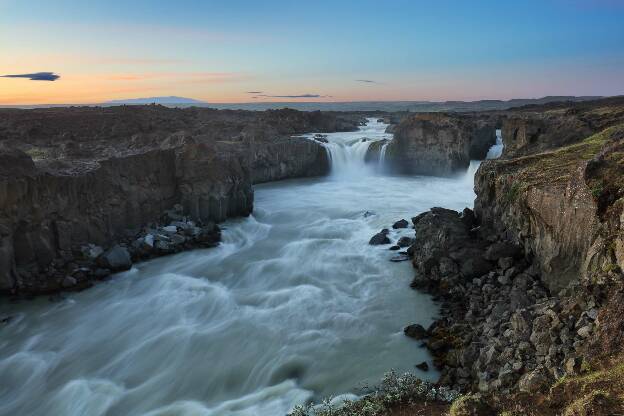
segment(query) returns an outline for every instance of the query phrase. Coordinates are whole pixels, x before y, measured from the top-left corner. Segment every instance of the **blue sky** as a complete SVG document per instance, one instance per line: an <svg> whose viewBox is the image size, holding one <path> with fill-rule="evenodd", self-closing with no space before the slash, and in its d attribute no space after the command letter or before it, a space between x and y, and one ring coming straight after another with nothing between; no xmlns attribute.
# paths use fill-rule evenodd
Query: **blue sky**
<svg viewBox="0 0 624 416"><path fill-rule="evenodd" d="M0 75L53 71L61 77L53 82L30 81L24 78L0 78L0 103L91 102L120 98L161 95L181 95L211 101L287 100L279 96L313 95L301 99L327 101L370 100L433 100L532 97L547 95L609 95L624 94L624 0L470 1L311 1L146 1L28 1L0 0Z"/></svg>

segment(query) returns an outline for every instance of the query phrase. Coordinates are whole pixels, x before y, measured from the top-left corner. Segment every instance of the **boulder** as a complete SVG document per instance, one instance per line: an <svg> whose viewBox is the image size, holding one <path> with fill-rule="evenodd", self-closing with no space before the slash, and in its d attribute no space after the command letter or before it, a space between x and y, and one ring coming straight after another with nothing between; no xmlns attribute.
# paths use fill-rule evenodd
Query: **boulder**
<svg viewBox="0 0 624 416"><path fill-rule="evenodd" d="M372 245L383 245L390 244L391 242L389 238L387 237L387 233L384 233L383 231L376 234L370 239L369 244Z"/></svg>
<svg viewBox="0 0 624 416"><path fill-rule="evenodd" d="M85 258L89 259L90 260L94 260L98 258L104 251L101 247L93 244L89 244L87 245L82 247L82 252Z"/></svg>
<svg viewBox="0 0 624 416"><path fill-rule="evenodd" d="M428 372L427 371L429 370L429 366L427 362L424 361L414 366L422 371Z"/></svg>
<svg viewBox="0 0 624 416"><path fill-rule="evenodd" d="M427 337L427 331L422 325L418 324L412 324L404 328L404 334L409 337L414 339L419 340L423 339Z"/></svg>
<svg viewBox="0 0 624 416"><path fill-rule="evenodd" d="M523 253L522 249L517 245L507 242L497 242L492 244L487 248L483 257L487 260L495 262L502 258L518 258L522 257Z"/></svg>
<svg viewBox="0 0 624 416"><path fill-rule="evenodd" d="M412 244L413 240L413 239L409 237L403 236L398 240L397 245L402 248L408 247Z"/></svg>
<svg viewBox="0 0 624 416"><path fill-rule="evenodd" d="M406 254L400 254L395 256L394 256L389 260L392 262L398 262L409 261L410 259L410 257Z"/></svg>
<svg viewBox="0 0 624 416"><path fill-rule="evenodd" d="M77 284L77 280L74 277L70 276L66 276L63 280L61 284L62 287L65 288L70 288L76 285Z"/></svg>
<svg viewBox="0 0 624 416"><path fill-rule="evenodd" d="M491 263L481 258L475 257L476 258L471 258L464 262L461 267L461 273L465 278L470 279L482 276L490 272L494 267Z"/></svg>
<svg viewBox="0 0 624 416"><path fill-rule="evenodd" d="M130 254L126 248L118 245L115 245L100 256L98 260L102 266L114 271L121 271L130 269L132 266L132 262Z"/></svg>
<svg viewBox="0 0 624 416"><path fill-rule="evenodd" d="M549 383L549 379L544 369L539 368L534 370L523 375L520 379L518 385L519 390L523 392L530 393L535 393L540 391L548 387Z"/></svg>
<svg viewBox="0 0 624 416"><path fill-rule="evenodd" d="M400 229L407 228L409 224L407 220L403 219L401 219L393 224L392 228L395 229Z"/></svg>

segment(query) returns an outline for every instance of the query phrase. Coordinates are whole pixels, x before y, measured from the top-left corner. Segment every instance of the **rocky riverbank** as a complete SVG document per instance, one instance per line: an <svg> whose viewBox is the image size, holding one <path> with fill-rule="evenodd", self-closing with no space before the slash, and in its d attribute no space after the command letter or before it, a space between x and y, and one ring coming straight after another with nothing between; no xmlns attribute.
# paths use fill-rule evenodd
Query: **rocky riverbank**
<svg viewBox="0 0 624 416"><path fill-rule="evenodd" d="M430 350L441 373L440 384L475 396L467 396L489 409L460 414L494 414L498 413L547 415L616 414L624 409L621 363L624 350L619 342L624 336L624 318L619 315L624 284L622 219L624 190L623 128L623 99L586 103L578 109L571 105L557 106L556 117L550 107L540 114L535 108L526 119L555 120L557 125L547 127L534 139L526 141L519 135L503 136L505 144L519 141L525 144L507 150L503 159L484 162L475 177L476 196L475 213L467 209L463 213L437 208L413 218L415 237L408 251L417 272L411 287L433 294L441 303L442 317L429 328L406 326L406 334L419 340ZM581 113L586 127L562 138L556 134L558 124ZM588 123L589 114L599 114L601 122ZM548 131L558 138L550 141Z"/></svg>
<svg viewBox="0 0 624 416"><path fill-rule="evenodd" d="M106 274L96 267L99 263L85 254L93 245L106 250L120 244L137 260L146 254L132 249L133 239L154 235L157 248L148 251L150 256L212 243L218 235L212 224L231 217L248 215L253 209L253 184L280 179L325 174L329 168L326 153L320 144L290 136L311 131L333 131L356 130L363 120L358 115L282 110L261 112L227 111L193 108L181 110L155 106L133 106L101 108L59 108L28 110L2 110L0 120L0 291L4 293L38 294L75 286L82 287L92 278ZM163 215L177 206L181 207L179 215L194 224L190 235L173 233L174 246L164 249L167 233L149 231L163 226L172 228L171 221L163 221Z"/></svg>

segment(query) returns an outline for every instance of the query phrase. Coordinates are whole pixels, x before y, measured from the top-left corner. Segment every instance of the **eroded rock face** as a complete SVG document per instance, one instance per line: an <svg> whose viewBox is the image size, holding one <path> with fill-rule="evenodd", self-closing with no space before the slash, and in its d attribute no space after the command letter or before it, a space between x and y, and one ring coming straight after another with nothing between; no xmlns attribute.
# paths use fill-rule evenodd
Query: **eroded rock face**
<svg viewBox="0 0 624 416"><path fill-rule="evenodd" d="M475 178L475 189L478 195L475 205L475 212L482 222L493 225L499 232L520 243L534 256L541 269L545 284L553 291L558 291L580 277L616 264L623 266L622 257L615 248L622 244L621 229L622 196L609 178L619 177L621 148L624 149L624 130L615 126L580 143L531 156L508 160L487 161L482 164ZM611 201L601 209L601 203L607 200Z"/></svg>
<svg viewBox="0 0 624 416"><path fill-rule="evenodd" d="M490 146L494 144L496 139L495 124L475 117L456 114L432 113L422 113L407 118L397 125L394 131L394 139L389 143L386 153L386 159L390 168L398 172L409 174L420 174L440 176L448 176L467 169L471 159L484 159Z"/></svg>
<svg viewBox="0 0 624 416"><path fill-rule="evenodd" d="M296 177L303 177L320 176L328 174L330 170L330 164L326 149L318 144L306 139L294 137L283 139L278 139L266 144L262 143L252 147L252 156L251 167L253 183L262 183Z"/></svg>

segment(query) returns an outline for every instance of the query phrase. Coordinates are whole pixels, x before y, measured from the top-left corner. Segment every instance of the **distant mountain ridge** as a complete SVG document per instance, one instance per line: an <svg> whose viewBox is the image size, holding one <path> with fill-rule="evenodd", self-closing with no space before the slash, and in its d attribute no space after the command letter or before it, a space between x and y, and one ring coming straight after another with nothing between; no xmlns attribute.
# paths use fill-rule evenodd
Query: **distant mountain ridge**
<svg viewBox="0 0 624 416"><path fill-rule="evenodd" d="M113 100L102 103L108 105L135 105L158 104L164 105L179 104L208 104L203 101L198 100L190 98L175 96L161 96L157 97L151 97L141 98L127 99Z"/></svg>
<svg viewBox="0 0 624 416"><path fill-rule="evenodd" d="M172 107L208 107L218 109L260 111L275 109L289 108L302 111L323 111L370 112L374 111L393 112L466 112L503 110L530 105L537 105L558 102L575 102L592 100L603 98L602 96L547 96L540 98L525 98L505 100L498 100L490 99L474 101L445 101L441 102L427 101L365 101L343 102L309 102L303 101L281 102L214 103L212 103L180 96L164 96L160 97L151 97L113 100L102 103L86 104L78 104L77 106L106 106L127 105L142 105L157 104ZM50 104L46 105L0 105L0 108L35 108L76 106L75 104Z"/></svg>
<svg viewBox="0 0 624 416"><path fill-rule="evenodd" d="M155 97L108 101L102 105L132 105L159 104L169 106L197 106L221 109L262 111L272 109L290 108L303 111L355 111L420 112L454 111L461 112L478 111L501 110L528 105L541 104L556 102L593 100L602 97L594 96L548 96L540 98L501 100L455 101L436 102L432 101L367 101L345 102L258 102L236 103L210 103L189 98L172 96L170 97Z"/></svg>

